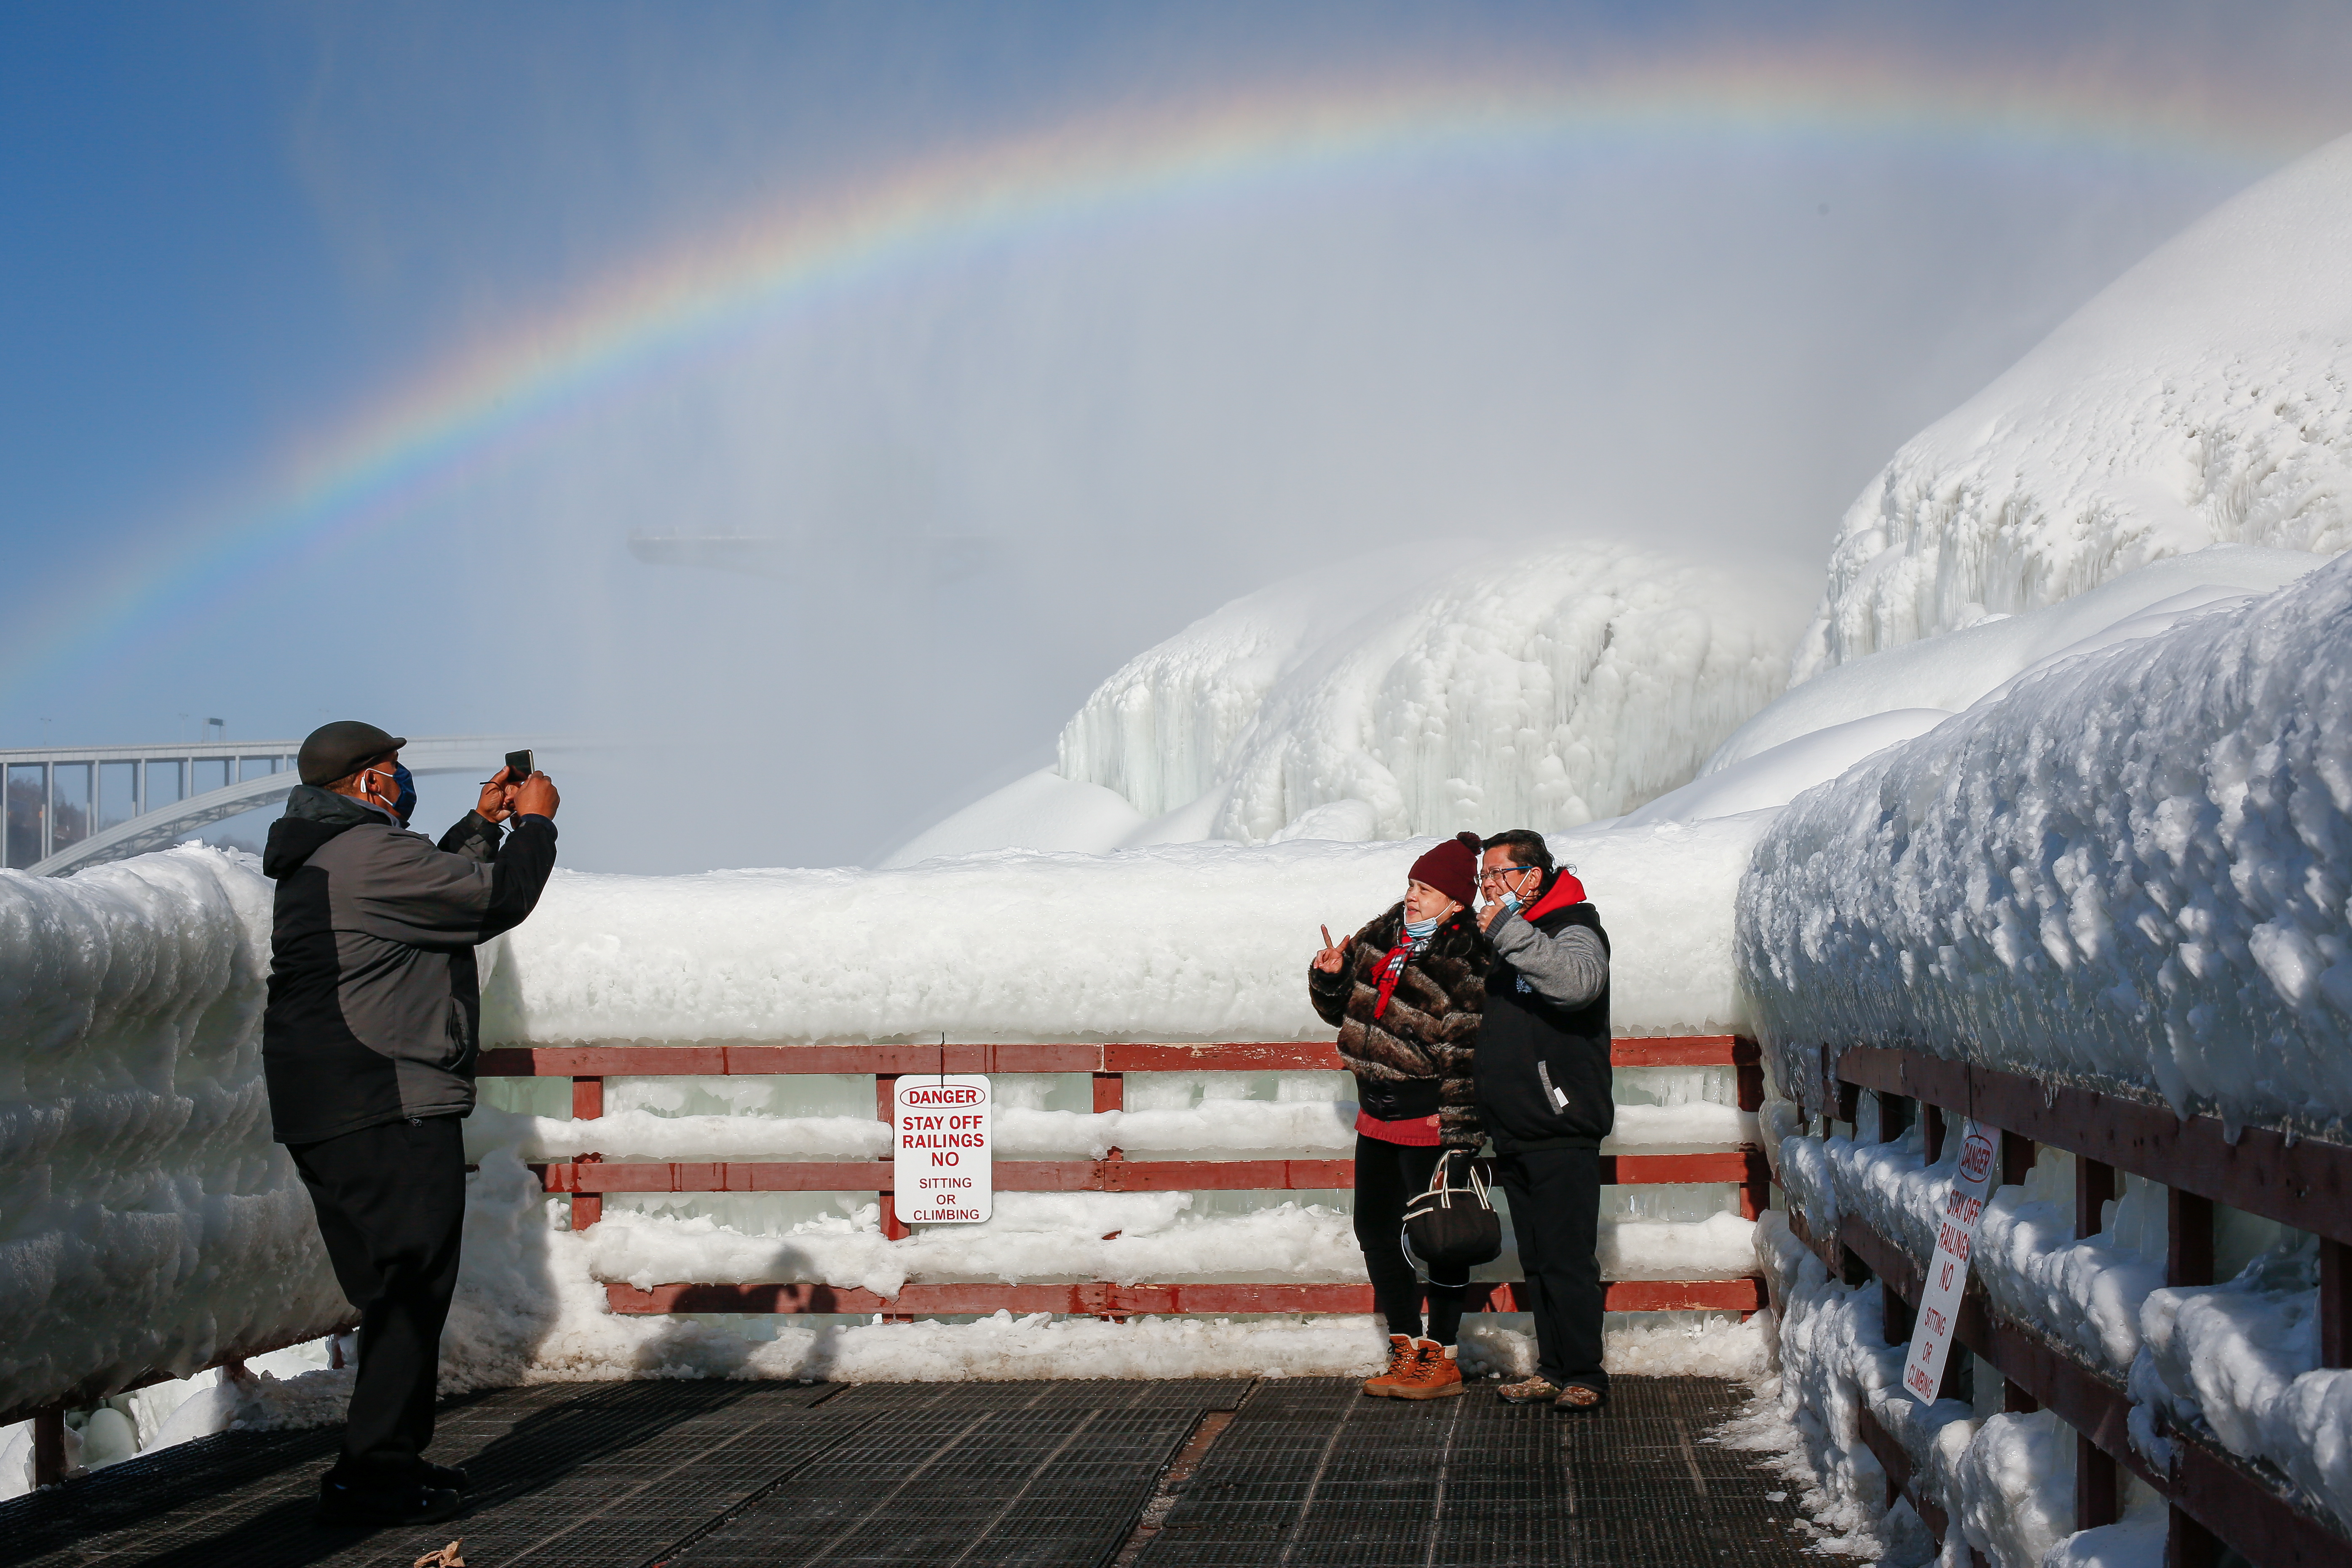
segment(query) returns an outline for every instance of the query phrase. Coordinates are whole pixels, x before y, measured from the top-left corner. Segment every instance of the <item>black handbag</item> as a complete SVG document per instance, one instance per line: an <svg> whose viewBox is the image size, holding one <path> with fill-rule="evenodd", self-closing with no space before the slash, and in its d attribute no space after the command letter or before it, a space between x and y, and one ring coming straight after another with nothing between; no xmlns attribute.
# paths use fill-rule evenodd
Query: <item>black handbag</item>
<svg viewBox="0 0 2352 1568"><path fill-rule="evenodd" d="M1459 1278L1466 1269L1496 1259L1502 1249L1501 1226L1483 1175L1466 1157L1460 1162L1468 1175L1465 1185L1450 1184L1450 1175L1457 1161L1451 1152L1440 1159L1431 1186L1408 1203L1403 1215L1401 1241L1407 1259L1425 1281L1434 1273Z"/></svg>

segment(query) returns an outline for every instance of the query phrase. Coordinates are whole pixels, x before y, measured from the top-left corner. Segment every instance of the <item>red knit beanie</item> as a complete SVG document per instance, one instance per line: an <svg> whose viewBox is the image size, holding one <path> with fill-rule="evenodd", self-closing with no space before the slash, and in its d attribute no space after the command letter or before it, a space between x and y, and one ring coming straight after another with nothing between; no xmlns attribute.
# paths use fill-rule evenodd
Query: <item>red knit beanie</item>
<svg viewBox="0 0 2352 1568"><path fill-rule="evenodd" d="M1475 833L1464 832L1427 851L1414 862L1409 872L1410 879L1421 881L1466 907L1475 901L1482 839Z"/></svg>

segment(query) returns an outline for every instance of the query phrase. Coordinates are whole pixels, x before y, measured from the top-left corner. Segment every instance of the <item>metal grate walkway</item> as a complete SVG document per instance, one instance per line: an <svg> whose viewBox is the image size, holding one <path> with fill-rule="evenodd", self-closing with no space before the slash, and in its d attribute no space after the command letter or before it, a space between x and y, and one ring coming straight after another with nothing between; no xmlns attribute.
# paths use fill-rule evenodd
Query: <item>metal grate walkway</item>
<svg viewBox="0 0 2352 1568"><path fill-rule="evenodd" d="M416 1531L328 1531L310 1518L318 1478L333 1457L333 1433L228 1434L115 1467L53 1491L0 1505L0 1562L55 1568L402 1567L458 1536L468 1568L598 1568L1050 1564L1134 1568L1412 1564L1796 1564L1803 1542L1791 1503L1763 1500L1772 1479L1701 1436L1738 1406L1736 1388L1703 1380L1620 1380L1611 1410L1598 1418L1501 1406L1486 1389L1426 1405L1363 1399L1351 1380L822 1385L686 1381L541 1385L453 1402L433 1455L474 1471L474 1502L458 1520Z"/></svg>
<svg viewBox="0 0 2352 1568"><path fill-rule="evenodd" d="M1701 1440L1740 1405L1733 1385L1702 1379L1615 1379L1606 1412L1577 1415L1503 1405L1484 1389L1457 1399L1418 1404L1363 1399L1353 1384L1321 1379L1264 1384L1213 1450L1140 1561L1145 1568L1292 1568L1344 1563L1356 1568L1481 1568L1507 1564L1794 1564L1807 1538L1795 1528L1796 1506L1742 1456Z"/></svg>

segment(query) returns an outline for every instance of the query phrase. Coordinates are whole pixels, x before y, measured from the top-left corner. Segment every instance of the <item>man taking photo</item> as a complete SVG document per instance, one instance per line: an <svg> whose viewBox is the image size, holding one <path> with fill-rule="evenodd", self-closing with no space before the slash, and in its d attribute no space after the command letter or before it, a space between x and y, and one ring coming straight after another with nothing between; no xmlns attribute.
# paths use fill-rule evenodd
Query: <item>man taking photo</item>
<svg viewBox="0 0 2352 1568"><path fill-rule="evenodd" d="M1481 860L1482 924L1499 961L1490 972L1474 1058L1480 1120L1494 1142L1538 1337L1537 1373L1497 1390L1509 1404L1550 1403L1564 1410L1595 1410L1607 1401L1607 1377L1602 1366L1603 1290L1596 1255L1601 1142L1613 1130L1608 937L1578 878L1555 865L1542 835L1521 828L1486 837Z"/></svg>
<svg viewBox="0 0 2352 1568"><path fill-rule="evenodd" d="M422 1458L434 1429L439 1339L457 1280L466 1189L460 1121L472 1110L479 1008L474 948L530 915L555 863L557 791L543 772L515 779L507 769L482 788L478 806L435 844L405 828L416 795L397 753L405 742L370 724L341 721L315 730L299 751L299 784L268 835L263 871L277 882L263 1059L276 1141L287 1145L311 1196L339 1285L361 1314L359 1362L340 1459L321 1480L321 1517L365 1525L425 1522L457 1511L468 1477Z"/></svg>

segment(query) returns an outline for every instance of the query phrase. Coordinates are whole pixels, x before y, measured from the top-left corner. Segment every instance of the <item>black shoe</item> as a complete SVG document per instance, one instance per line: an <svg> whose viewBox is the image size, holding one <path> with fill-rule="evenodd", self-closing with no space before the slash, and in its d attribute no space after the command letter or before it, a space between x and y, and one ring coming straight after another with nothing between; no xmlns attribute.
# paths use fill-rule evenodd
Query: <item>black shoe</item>
<svg viewBox="0 0 2352 1568"><path fill-rule="evenodd" d="M472 1483L468 1472L461 1467L442 1466L427 1462L420 1462L422 1483L428 1488L451 1489L462 1493L470 1490Z"/></svg>
<svg viewBox="0 0 2352 1568"><path fill-rule="evenodd" d="M387 1488L355 1486L326 1477L321 1479L318 1515L323 1523L352 1525L402 1526L431 1522L450 1518L461 1510L465 1501L457 1490L419 1482Z"/></svg>

